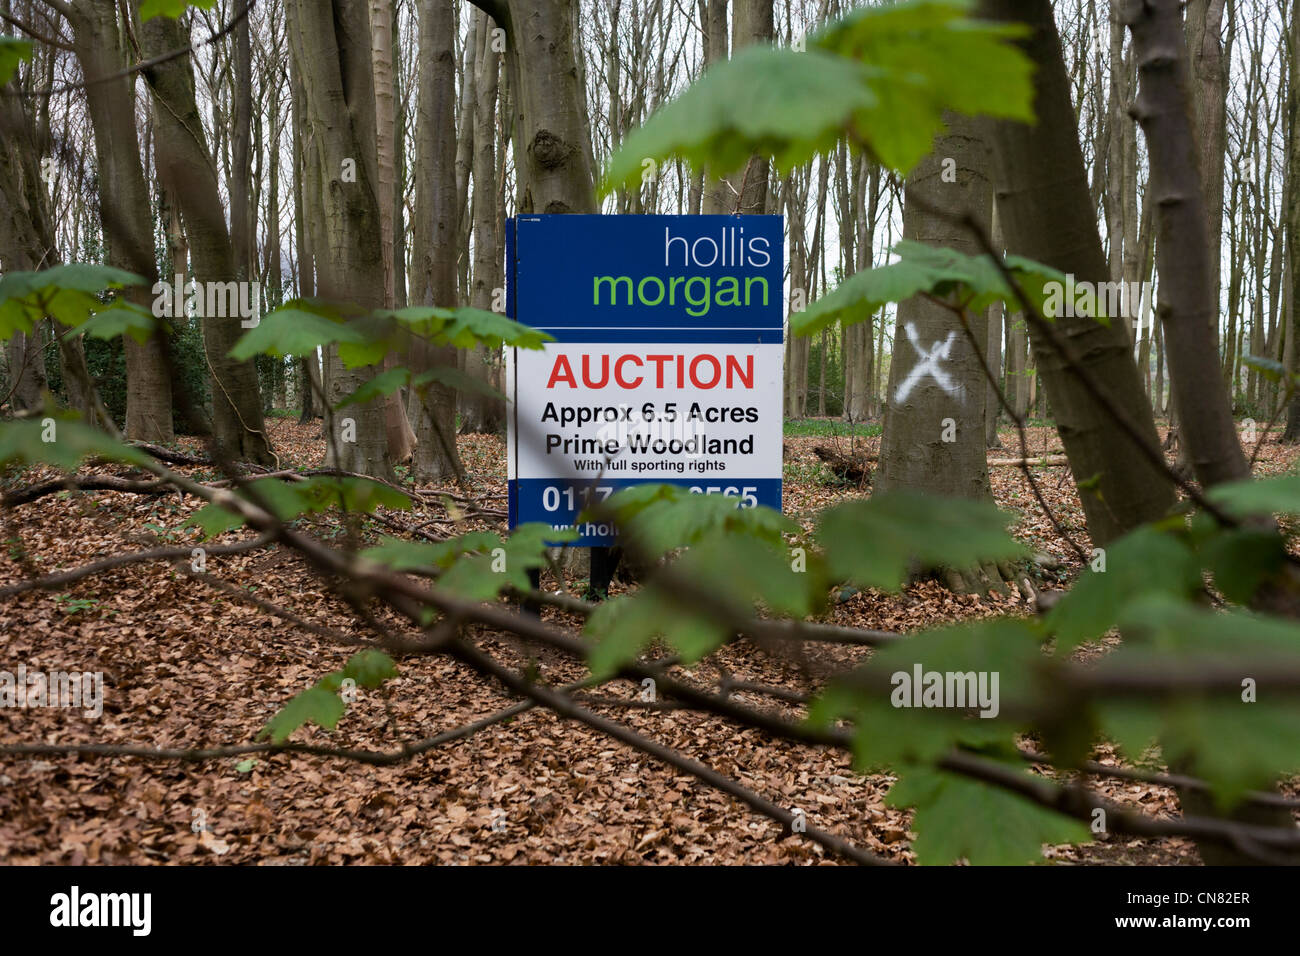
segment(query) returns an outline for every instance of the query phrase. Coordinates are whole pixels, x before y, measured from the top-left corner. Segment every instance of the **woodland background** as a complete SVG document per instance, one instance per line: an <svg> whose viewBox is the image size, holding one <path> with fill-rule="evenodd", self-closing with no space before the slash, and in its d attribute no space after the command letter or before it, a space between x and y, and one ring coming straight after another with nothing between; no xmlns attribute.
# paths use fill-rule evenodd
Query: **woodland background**
<svg viewBox="0 0 1300 956"><path fill-rule="evenodd" d="M899 183L845 146L781 176L754 169L740 198L736 183L714 181L676 161L655 169L641 189L621 189L598 205L569 196L570 184L527 188L532 157L527 134L543 129L562 136L565 145L544 178L590 183L630 130L728 53L755 41L791 45L842 10L838 3L702 2L688 10L666 2L539 4L513 14L556 41L530 69L573 72L568 98L523 90L505 58L505 35L481 8L453 4L450 17L399 1L369 4L367 29L376 106L356 153L375 156L374 183L383 286L365 292L394 305L427 301L491 308L502 287L503 220L514 212L564 210L609 213L778 213L787 217L788 300L801 307L860 269L884 263L904 227ZM97 190L122 203L150 274L165 282L200 271L191 234L156 156L155 139L169 135L137 79L92 100L81 86L84 62L113 62L197 40L193 55L162 64L176 78L193 70L195 118L211 156L213 184L228 216L233 258L226 271L258 281L260 312L319 291L311 244L327 213L315 197L334 172L313 161L306 88L327 80L296 66L288 34L293 4L221 2L195 11L188 24L120 32L116 18L83 25L80 45L61 4L9 3L3 17L15 33L49 39L19 72L9 104L8 181L19 184L21 164L33 163L50 208L44 260L97 261L105 254ZM1276 410L1279 390L1242 359L1249 354L1295 365L1286 330L1293 294L1286 238L1294 227L1292 4L1190 2L1187 23L1197 114L1206 124L1201 147L1219 256L1215 263L1220 361L1238 415L1264 421ZM1103 239L1109 279L1152 284L1128 329L1144 387L1161 416L1171 410L1161 327L1154 319L1159 286L1145 147L1130 111L1137 88L1132 46L1105 2L1054 3L1075 116L1052 119L1075 124L1089 175L1088 198ZM860 423L880 418L894 346L894 308L889 305L870 321L790 340L785 401L788 418L837 417ZM175 390L191 395L200 421L167 420L168 396L139 388L135 401L154 406L132 436L152 442L205 431L204 408L213 401L198 319L174 330ZM1049 415L1022 317L1000 308L989 312L988 355L1017 412ZM316 415L304 356L258 360L256 390L239 396L245 421L290 408ZM59 357L45 328L31 345L20 335L6 345L7 369L30 367L10 396L14 409L34 407L45 384L66 395ZM107 409L119 423L128 422L127 358L120 341L89 343L86 359ZM108 182L95 163L95 109L134 119L136 153L119 157L127 182ZM500 404L460 396L459 421L469 431L500 429ZM33 265L21 222L7 232L6 261ZM500 358L479 353L460 357L471 375L493 376ZM431 479L444 477L452 466L420 454L416 466ZM396 441L391 459L404 460L410 437ZM987 176L987 159L973 158L971 172ZM25 363L28 347L39 349L43 362ZM13 218L32 197L13 196ZM989 439L993 441L994 402L988 402ZM437 214L433 230L411 228Z"/></svg>
<svg viewBox="0 0 1300 956"><path fill-rule="evenodd" d="M0 642L5 659L106 673L105 719L0 709L0 856L16 862L1030 862L1291 862L1300 847L1296 549L1300 254L1300 5L1291 0L856 4L786 0L209 0L0 0L0 70L0 322L5 344ZM782 213L787 227L785 515L655 488L610 505L629 535L623 575L593 594L585 565L544 549L537 529L505 529L501 350L540 344L502 316L504 218L527 213ZM997 726L882 707L878 678L916 658L1001 671L1010 700ZM259 328L184 314L156 333L153 286L183 276L255 289ZM1147 284L1135 317L1043 316L1042 282L1060 276ZM926 382L909 401L891 400L925 349L949 336L955 391ZM1269 682L1262 706L1241 708L1242 676ZM339 441L339 409L356 419L356 441ZM816 83L847 75L870 93Z"/></svg>

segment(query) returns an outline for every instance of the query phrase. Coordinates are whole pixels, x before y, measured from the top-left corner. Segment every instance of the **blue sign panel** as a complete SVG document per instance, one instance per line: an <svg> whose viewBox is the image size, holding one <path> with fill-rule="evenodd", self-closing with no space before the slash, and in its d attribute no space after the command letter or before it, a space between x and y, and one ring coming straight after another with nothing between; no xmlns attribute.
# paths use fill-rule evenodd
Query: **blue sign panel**
<svg viewBox="0 0 1300 956"><path fill-rule="evenodd" d="M507 309L516 320L546 331L557 340L541 351L510 350L506 375L512 404L508 418L510 526L535 520L568 529L586 505L632 483L663 482L737 498L739 508L759 504L781 507L783 311L783 228L779 216L605 216L545 215L519 217L507 223ZM614 544L611 528L579 524L579 546Z"/></svg>

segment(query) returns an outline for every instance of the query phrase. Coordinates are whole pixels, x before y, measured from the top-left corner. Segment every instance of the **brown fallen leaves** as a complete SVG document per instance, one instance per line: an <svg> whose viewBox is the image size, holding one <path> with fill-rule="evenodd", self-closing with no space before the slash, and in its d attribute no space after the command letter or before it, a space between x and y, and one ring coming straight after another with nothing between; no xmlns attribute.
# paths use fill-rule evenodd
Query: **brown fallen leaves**
<svg viewBox="0 0 1300 956"><path fill-rule="evenodd" d="M537 708L401 765L380 767L288 754L186 764L130 758L0 758L0 863L518 864L820 863L826 854L720 794L596 733ZM105 672L105 707L98 721L64 709L0 710L0 742L114 743L177 747L247 743L287 699L345 661L349 651L161 564L110 571L54 593L27 593L0 605L0 666ZM893 860L910 861L909 813L884 806L891 777L855 775L846 755L778 741L710 715L592 703L590 707L723 772L784 807L803 809L809 822ZM22 580L21 552L39 574L72 567L126 549L198 542L182 525L198 504L192 499L103 493L47 497L5 518L0 584ZM400 660L401 677L351 706L334 734L304 727L293 739L377 750L467 724L516 701L452 659L423 657ZM273 549L208 559L208 572L316 624L360 634L354 615L294 555ZM832 623L902 631L983 615L1026 612L1016 598L957 595L928 580L895 595L865 591L832 608ZM863 648L815 645L802 654L776 655L740 642L679 677L714 683L723 677L810 692L832 672L865 657ZM1051 560L1038 584L1056 588L1077 571L1077 560L1038 510L1018 469L997 468L991 478L998 503L1020 515L1014 533ZM787 512L809 527L819 510L851 493L824 479L812 449L823 438L787 439ZM1048 856L1067 862L1196 863L1195 851L1183 841L1113 841L1082 848L1053 848ZM504 496L502 442L489 436L461 436L461 453L476 494ZM319 426L273 418L268 425L283 461L316 466L323 452ZM1087 549L1082 513L1066 469L1037 469L1045 495L1066 529ZM1109 799L1165 814L1177 812L1176 797L1165 788L1111 779L1091 781ZM538 664L543 678L557 685L583 677L580 665L543 653ZM1295 458L1292 449L1270 443L1261 451L1260 474L1284 471ZM491 652L522 667L526 659L508 636L481 634ZM393 516L412 525L435 517L461 528L488 527L445 512ZM601 699L635 699L639 687L620 681L600 690ZM1057 447L1050 429L1031 429L1031 455ZM793 712L790 706L739 692L740 699Z"/></svg>

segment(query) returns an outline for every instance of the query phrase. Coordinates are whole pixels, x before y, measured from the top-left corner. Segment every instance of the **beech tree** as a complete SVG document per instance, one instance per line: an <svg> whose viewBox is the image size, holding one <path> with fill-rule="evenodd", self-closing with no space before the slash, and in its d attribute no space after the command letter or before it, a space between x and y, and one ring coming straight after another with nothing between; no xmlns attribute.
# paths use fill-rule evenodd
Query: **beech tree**
<svg viewBox="0 0 1300 956"><path fill-rule="evenodd" d="M1300 301L1297 297L1300 292L1300 189L1296 185L1300 180L1300 54L1300 4L1293 3L1289 34L1290 50L1287 95L1287 162L1289 187L1287 192L1286 211L1286 227L1288 232L1286 270L1288 285L1287 353L1289 357L1286 370L1292 375L1300 366L1300 350L1297 346L1300 336ZM1300 441L1300 392L1292 395L1288 410L1288 419L1284 440L1292 442Z"/></svg>
<svg viewBox="0 0 1300 956"><path fill-rule="evenodd" d="M302 90L301 117L305 134L304 165L308 171L303 200L305 222L315 263L317 293L329 301L371 309L384 307L385 287L377 182L378 178L373 73L369 40L369 11L365 0L337 0L327 3L287 0L285 8L290 51ZM334 417L328 439L327 462L344 470L391 478L384 400L373 399L349 408L349 414ZM334 350L327 350L326 396L335 405L378 372L374 367L347 369Z"/></svg>
<svg viewBox="0 0 1300 956"><path fill-rule="evenodd" d="M74 51L86 81L85 96L93 128L98 170L98 196L108 262L146 278L147 286L129 293L138 306L150 308L153 297L146 294L158 277L149 221L150 201L140 157L140 147L136 129L133 77L123 74L126 46L116 0L79 0L65 8L72 26ZM143 344L129 337L123 343L126 358L127 390L125 433L129 437L151 442L170 442L174 436L172 416L172 383L168 365L165 333L161 325Z"/></svg>
<svg viewBox="0 0 1300 956"><path fill-rule="evenodd" d="M1021 46L1037 67L1033 125L1006 121L981 121L994 156L994 181L1001 226L1009 252L1030 256L1080 281L1104 282L1108 274L1090 198L1063 58L1050 4L1044 0L1022 3L981 0L980 13L992 20L1022 22L1031 30ZM1041 336L1030 335L1034 356L1076 482L1095 483L1096 490L1080 490L1092 540L1100 546L1143 522L1161 517L1173 503L1172 490L1158 478L1158 467L1142 452L1142 444L1157 440L1153 417L1132 353L1128 335L1119 321L1104 325L1084 316L1064 315L1053 319L1064 338L1071 342L1078 361L1130 416L1133 432L1118 434L1081 378Z"/></svg>
<svg viewBox="0 0 1300 956"><path fill-rule="evenodd" d="M988 387L985 350L988 342L987 313L952 309L929 298L916 295L898 304L894 345L884 409L880 465L876 486L881 492L900 488L949 497L991 500L985 454L985 404ZM903 209L903 238L973 254L980 252L977 238L961 221L962 214L987 227L993 218L989 152L971 120L951 114L945 118L947 131L935 140L934 149L907 177ZM996 568L984 571L996 580Z"/></svg>
<svg viewBox="0 0 1300 956"><path fill-rule="evenodd" d="M202 283L223 286L229 283L249 281L248 258L247 187L236 191L232 201L234 230L245 233L245 240L239 244L245 263L237 265L235 246L227 230L214 159L208 148L187 59L173 58L151 68L146 74L154 104L154 132L158 171L180 211L193 261L192 274L181 260L176 271ZM225 453L237 459L271 465L275 460L266 435L256 369L252 361L235 361L227 354L244 331L243 315L203 315L204 350L211 378L214 435ZM143 25L141 32L142 47L148 56L157 57L185 45L188 39L179 21L157 16ZM177 315L184 307L183 301L175 301L172 308ZM247 165L241 158L234 164L237 170ZM239 47L247 42L247 33L242 31ZM248 151L247 142L234 152Z"/></svg>
<svg viewBox="0 0 1300 956"><path fill-rule="evenodd" d="M504 285L502 224L497 201L498 191L496 128L501 51L505 34L480 10L475 13L475 41L473 45L473 71L462 80L474 93L472 230L474 250L469 305L489 311L503 304ZM504 428L506 411L504 401L482 392L467 390L461 394L462 429L469 431L497 432ZM501 374L501 356L484 349L465 352L465 372L485 384L501 392L505 383Z"/></svg>
<svg viewBox="0 0 1300 956"><path fill-rule="evenodd" d="M425 305L456 306L457 280L456 256L459 228L456 195L455 87L454 18L449 4L427 2L419 4L419 81L416 131L414 236L412 241L411 302ZM441 383L431 384L423 394L412 388L410 406L417 438L412 472L421 480L436 481L462 472L455 439L456 392ZM457 367L456 349L416 341L411 348L412 371L423 372L440 367Z"/></svg>

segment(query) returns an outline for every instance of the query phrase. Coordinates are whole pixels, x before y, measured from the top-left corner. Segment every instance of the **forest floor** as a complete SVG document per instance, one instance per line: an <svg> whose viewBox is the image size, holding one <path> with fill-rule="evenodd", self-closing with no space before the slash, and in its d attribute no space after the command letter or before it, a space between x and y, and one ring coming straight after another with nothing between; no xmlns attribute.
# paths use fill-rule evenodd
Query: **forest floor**
<svg viewBox="0 0 1300 956"><path fill-rule="evenodd" d="M779 840L780 828L735 800L582 726L536 708L396 766L380 767L294 754L193 763L98 757L0 759L0 863L229 863L298 865L321 863L815 863L829 860L820 847L798 839ZM339 646L162 564L128 567L82 580L62 592L29 592L0 605L0 669L103 671L105 708L98 720L57 709L0 709L0 742L105 743L184 748L249 742L287 699L345 661L352 649ZM910 813L884 805L891 777L853 773L848 756L770 739L714 716L683 710L642 711L592 703L600 711L734 778L781 806L803 808L810 823L896 861L912 862ZM41 574L165 542L198 544L198 532L181 526L198 505L192 497L61 493L3 515L0 585L28 577L17 559L23 550ZM399 660L401 676L351 705L334 733L304 726L294 740L379 750L462 726L517 701L454 660L421 656ZM962 595L926 580L893 595L865 590L832 607L826 619L835 624L901 631L999 613L1030 613L1020 597ZM306 621L354 632L355 618L297 558L277 549L208 559L208 572L238 588L290 609ZM814 644L802 659L781 658L739 641L697 665L693 677L714 682L722 675L809 692L834 671L866 657L866 649ZM828 422L825 433L786 438L785 511L807 525L826 506L868 491L843 486L812 453L817 444L872 454L879 437L846 437ZM1020 469L1003 464L990 470L997 503L1020 516L1012 531L1041 556L1037 588L1066 588L1081 564L1036 505ZM1084 847L1048 847L1047 859L1061 863L1194 864L1200 860L1189 841L1108 838ZM476 494L504 496L504 443L492 436L462 436L459 445ZM1034 469L1064 529L1086 551L1090 548L1081 509L1065 467ZM1177 796L1167 788L1107 778L1089 783L1110 800L1160 816L1177 814ZM320 427L277 417L267 423L284 462L316 465L324 455ZM1291 470L1297 450L1271 441L1260 448L1257 474ZM541 658L541 678L557 684L583 677L582 667L558 656ZM1054 428L1030 428L1033 455L1061 450ZM516 664L523 661L511 638L486 636L493 653ZM995 459L1017 456L1014 431L1005 428ZM623 681L601 693L631 699L637 687ZM573 626L550 609L543 616L559 626Z"/></svg>

